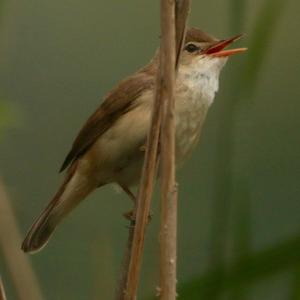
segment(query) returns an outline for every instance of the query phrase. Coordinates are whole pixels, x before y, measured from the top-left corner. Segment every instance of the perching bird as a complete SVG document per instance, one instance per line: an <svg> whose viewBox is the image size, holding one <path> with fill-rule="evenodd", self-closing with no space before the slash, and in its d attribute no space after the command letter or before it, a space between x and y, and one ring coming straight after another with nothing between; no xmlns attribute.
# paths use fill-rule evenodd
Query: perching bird
<svg viewBox="0 0 300 300"><path fill-rule="evenodd" d="M56 227L66 215L94 190L107 184L116 183L131 197L130 187L138 183L140 178L144 155L147 135L150 124L155 90L156 74L158 66L158 55L156 54L149 64L131 76L122 81L105 97L104 101L100 106L89 118L79 133L61 168L61 172L67 169L65 180L52 200L31 227L22 245L22 249L26 252L34 252L40 250L48 241ZM198 139L205 117L218 89L220 72L227 60L228 56L245 51L245 48L227 50L223 49L241 36L225 40L218 40L199 30L192 28L187 31L185 43L179 64L175 90L176 151L176 164L181 163L192 150Z"/></svg>

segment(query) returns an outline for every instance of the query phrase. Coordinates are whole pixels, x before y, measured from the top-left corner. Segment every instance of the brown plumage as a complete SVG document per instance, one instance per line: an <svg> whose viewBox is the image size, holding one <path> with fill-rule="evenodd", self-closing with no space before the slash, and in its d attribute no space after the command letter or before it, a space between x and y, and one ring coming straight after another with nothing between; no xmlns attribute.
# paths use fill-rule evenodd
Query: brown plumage
<svg viewBox="0 0 300 300"><path fill-rule="evenodd" d="M193 42L206 43L214 43L219 41L215 38L209 35L203 31L196 28L191 28L187 30L187 31L185 39L185 43Z"/></svg>
<svg viewBox="0 0 300 300"><path fill-rule="evenodd" d="M119 85L110 92L101 106L92 114L83 127L75 140L71 149L62 165L60 172L66 169L69 164L83 155L86 150L94 143L97 138L109 128L121 116L133 108L135 100L146 90L154 87L154 78L156 70L156 56L148 65L129 78L120 82ZM212 43L218 41L201 30L195 28L191 28L187 31L185 43L193 41Z"/></svg>
<svg viewBox="0 0 300 300"><path fill-rule="evenodd" d="M34 252L39 250L44 246L55 229L62 219L90 193L95 189L108 183L117 183L130 195L129 187L139 181L144 155L144 147L150 123L154 94L158 58L157 54L149 64L127 79L123 81L105 97L104 101L91 117L87 121L77 136L60 170L68 169L64 182L52 200L29 230L21 248L26 252ZM219 73L227 60L223 56L232 55L228 53L222 55L221 50L235 39L220 42L199 30L194 28L187 30L186 45L193 41L193 46L183 51L176 83L176 158L179 162L190 152L198 138L207 110L212 101L217 90ZM206 49L212 49L210 55L205 55ZM221 58L212 56L217 53ZM242 51L235 49L235 54Z"/></svg>
<svg viewBox="0 0 300 300"><path fill-rule="evenodd" d="M146 90L148 90L154 87L154 72L155 67L152 62L149 65L127 79L120 82L118 86L109 93L102 104L89 118L79 133L73 144L72 148L68 154L60 170L60 172L64 170L74 161L75 161L86 152L93 143L123 115L135 107L135 100Z"/></svg>
<svg viewBox="0 0 300 300"><path fill-rule="evenodd" d="M89 118L79 133L74 142L70 151L63 162L60 172L64 171L68 166L69 168L65 180L52 200L44 210L32 226L26 236L22 244L22 249L26 252L35 252L41 249L47 242L57 225L66 214L94 189L104 184L100 182L83 187L83 193L79 201L74 201L74 195L68 199L61 198L76 171L77 167L77 162L91 147L99 137L115 124L119 119L127 113L135 108L137 104L136 100L146 91L154 88L155 76L156 68L154 62L149 62L151 63L135 74L124 80L106 96L104 101L100 106ZM63 200L67 203L71 202L62 215L57 214L57 209L61 204Z"/></svg>

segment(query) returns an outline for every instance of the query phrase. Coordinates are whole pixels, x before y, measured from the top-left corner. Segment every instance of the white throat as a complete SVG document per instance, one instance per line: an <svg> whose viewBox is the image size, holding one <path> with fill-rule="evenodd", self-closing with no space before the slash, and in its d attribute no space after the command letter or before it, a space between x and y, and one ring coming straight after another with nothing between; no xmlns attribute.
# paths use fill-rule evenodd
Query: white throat
<svg viewBox="0 0 300 300"><path fill-rule="evenodd" d="M183 89L188 93L192 93L189 95L203 101L207 102L208 105L211 105L214 99L215 95L218 90L219 86L219 78L220 72L224 66L227 60L226 58L221 58L199 57L193 64L185 65L181 65L179 69L177 80L177 85L179 86L183 85Z"/></svg>
<svg viewBox="0 0 300 300"><path fill-rule="evenodd" d="M219 81L219 75L222 68L226 64L226 59L207 58L209 59L203 58L197 60L193 65L189 65L181 64L179 70L176 81L176 96L175 109L176 131L176 154L177 164L183 162L191 151L198 140L203 123L209 107L212 103L218 89Z"/></svg>

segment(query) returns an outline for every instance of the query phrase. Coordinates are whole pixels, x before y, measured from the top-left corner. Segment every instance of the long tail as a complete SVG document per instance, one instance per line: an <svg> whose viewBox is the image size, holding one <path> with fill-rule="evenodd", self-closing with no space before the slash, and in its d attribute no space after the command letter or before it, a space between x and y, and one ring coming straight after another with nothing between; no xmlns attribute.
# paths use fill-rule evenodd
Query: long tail
<svg viewBox="0 0 300 300"><path fill-rule="evenodd" d="M70 169L66 178L62 185L52 200L34 223L27 234L22 244L22 251L33 253L42 249L47 243L51 235L54 231L56 227L61 221L74 207L78 205L80 201L86 197L96 186L91 183L76 170L76 165L74 164Z"/></svg>

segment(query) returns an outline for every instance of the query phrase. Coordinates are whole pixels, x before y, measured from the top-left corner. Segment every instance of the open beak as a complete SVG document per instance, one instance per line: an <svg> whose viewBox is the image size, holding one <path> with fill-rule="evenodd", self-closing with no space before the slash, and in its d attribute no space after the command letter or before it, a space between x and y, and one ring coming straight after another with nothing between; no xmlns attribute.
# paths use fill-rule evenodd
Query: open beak
<svg viewBox="0 0 300 300"><path fill-rule="evenodd" d="M227 57L236 54L241 53L247 50L247 48L238 48L226 50L224 50L226 47L230 45L234 42L238 40L242 37L242 35L238 35L234 37L226 40L222 40L211 46L205 51L205 54L214 56L215 57Z"/></svg>

